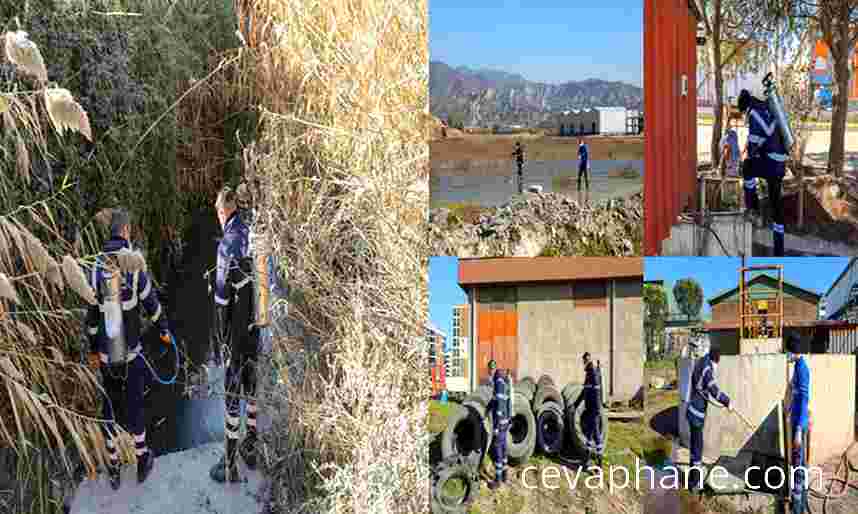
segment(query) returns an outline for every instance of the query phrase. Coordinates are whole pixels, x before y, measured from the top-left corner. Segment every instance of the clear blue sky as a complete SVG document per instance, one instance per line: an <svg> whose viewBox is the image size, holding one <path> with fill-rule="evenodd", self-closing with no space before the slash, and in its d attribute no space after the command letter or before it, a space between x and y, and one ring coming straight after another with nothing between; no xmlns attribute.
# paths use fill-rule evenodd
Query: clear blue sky
<svg viewBox="0 0 858 514"><path fill-rule="evenodd" d="M457 283L458 271L458 258L452 257L431 257L429 264L429 287L430 321L438 328L448 335L447 345L452 331L452 306L465 303L467 299L464 292Z"/></svg>
<svg viewBox="0 0 858 514"><path fill-rule="evenodd" d="M738 286L738 271L741 265L741 259L724 257L702 258L668 257L654 258L646 257L644 267L645 280L664 280L667 287L673 287L673 283L683 278L693 278L703 287L704 297L704 312L710 312L707 300L717 294ZM755 258L747 259L746 265L761 265L784 264L784 280L802 288L824 295L849 262L849 258L821 258L799 257L777 259Z"/></svg>
<svg viewBox="0 0 858 514"><path fill-rule="evenodd" d="M430 57L455 67L463 65L473 68L485 68L517 73L532 81L558 83L591 78L624 82L642 86L642 34L643 0L555 0L480 0L476 1L430 0L429 5L429 21Z"/></svg>

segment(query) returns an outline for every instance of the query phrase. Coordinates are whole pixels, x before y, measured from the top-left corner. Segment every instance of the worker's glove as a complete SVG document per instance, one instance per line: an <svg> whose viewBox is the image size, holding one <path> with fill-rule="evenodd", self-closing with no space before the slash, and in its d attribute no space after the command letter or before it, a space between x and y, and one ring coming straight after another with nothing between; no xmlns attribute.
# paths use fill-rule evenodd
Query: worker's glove
<svg viewBox="0 0 858 514"><path fill-rule="evenodd" d="M100 355L96 352L90 352L87 357L88 362L88 366L94 373L100 368L101 364Z"/></svg>
<svg viewBox="0 0 858 514"><path fill-rule="evenodd" d="M724 394L721 395L720 401L725 408L729 410L730 408L730 398Z"/></svg>

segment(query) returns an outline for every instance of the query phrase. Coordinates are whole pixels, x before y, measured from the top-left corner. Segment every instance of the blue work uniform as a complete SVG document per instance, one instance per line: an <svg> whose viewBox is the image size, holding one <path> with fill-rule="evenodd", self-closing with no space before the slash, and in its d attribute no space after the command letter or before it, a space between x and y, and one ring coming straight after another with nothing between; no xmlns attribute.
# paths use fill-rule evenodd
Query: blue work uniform
<svg viewBox="0 0 858 514"><path fill-rule="evenodd" d="M580 191L582 175L584 179L586 187L589 188L589 176L588 172L589 168L589 153L587 145L584 143L580 143L578 150L578 155L579 165L577 186Z"/></svg>
<svg viewBox="0 0 858 514"><path fill-rule="evenodd" d="M226 371L225 432L228 442L239 438L240 419L240 396L242 388L244 396L253 397L256 393L256 363L258 351L259 329L253 325L255 320L255 299L253 293L252 258L250 254L249 229L236 210L224 224L224 234L218 246L214 299L220 318L225 319L231 352L230 362ZM248 434L256 436L256 402L249 399L247 411Z"/></svg>
<svg viewBox="0 0 858 514"><path fill-rule="evenodd" d="M524 150L522 146L517 146L512 155L515 157L517 165L518 183L518 192L521 193L523 192L523 168L525 156L524 155Z"/></svg>
<svg viewBox="0 0 858 514"><path fill-rule="evenodd" d="M791 456L792 464L795 468L795 482L793 483L791 509L793 514L803 514L807 504L807 484L805 454L809 421L808 409L810 389L810 373L808 365L803 357L797 357L792 382L792 394L790 414L794 438L796 431L801 430L800 438L803 444L797 447L793 444Z"/></svg>
<svg viewBox="0 0 858 514"><path fill-rule="evenodd" d="M147 368L143 360L140 329L140 306L162 333L168 332L168 318L163 312L150 278L145 271L124 274L120 295L124 336L127 346L126 362L112 363L108 362L108 341L104 319L104 298L99 287L107 272L105 265L105 256L131 246L123 237L115 236L104 243L102 255L98 256L88 275L90 285L96 293L97 305L89 307L86 321L91 351L97 352L104 368L103 385L109 401L105 401L102 410L104 419L115 419L134 436L136 453L139 457L147 452L143 402ZM102 425L112 466L118 464L118 454L114 440L116 432L112 425Z"/></svg>
<svg viewBox="0 0 858 514"><path fill-rule="evenodd" d="M725 406L729 406L729 397L719 389L716 382L713 363L709 353L696 363L691 379L691 394L686 416L690 426L690 439L691 467L698 467L702 464L703 444L703 433L709 400L713 399ZM689 479L689 483L699 485L702 481L702 476L696 480Z"/></svg>
<svg viewBox="0 0 858 514"><path fill-rule="evenodd" d="M577 409L581 402L584 401L584 410L581 416L582 430L584 434L589 455L602 455L604 450L603 429L601 425L602 418L601 414L602 408L601 374L592 361L585 367L585 382L582 390L573 406Z"/></svg>
<svg viewBox="0 0 858 514"><path fill-rule="evenodd" d="M758 178L765 178L769 187L769 196L773 210L773 219L772 228L775 256L784 256L784 212L782 198L782 186L788 154L777 126L777 121L765 102L754 99L748 112L746 121L749 131L747 148L749 163L743 167L743 171L746 205L750 209L759 210L759 202L756 191Z"/></svg>
<svg viewBox="0 0 858 514"><path fill-rule="evenodd" d="M505 471L508 463L507 452L507 436L510 425L512 411L510 382L503 372L495 371L493 378L493 397L489 407L492 414L493 426L493 459L495 463L497 481L502 481L505 477Z"/></svg>

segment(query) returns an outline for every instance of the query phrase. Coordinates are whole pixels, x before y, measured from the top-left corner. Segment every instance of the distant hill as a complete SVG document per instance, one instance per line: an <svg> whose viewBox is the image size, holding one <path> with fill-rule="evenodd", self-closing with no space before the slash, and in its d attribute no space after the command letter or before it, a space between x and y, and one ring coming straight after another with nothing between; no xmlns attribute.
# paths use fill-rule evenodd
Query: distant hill
<svg viewBox="0 0 858 514"><path fill-rule="evenodd" d="M643 88L620 82L612 82L595 79L568 82L556 85L529 81L520 75L496 70L476 70L465 67L454 68L440 61L431 61L430 66L430 111L437 117L446 119L450 116L463 118L465 124L513 123L524 124L536 124L546 119L552 112L600 106L622 106L632 109L641 109L643 101Z"/></svg>

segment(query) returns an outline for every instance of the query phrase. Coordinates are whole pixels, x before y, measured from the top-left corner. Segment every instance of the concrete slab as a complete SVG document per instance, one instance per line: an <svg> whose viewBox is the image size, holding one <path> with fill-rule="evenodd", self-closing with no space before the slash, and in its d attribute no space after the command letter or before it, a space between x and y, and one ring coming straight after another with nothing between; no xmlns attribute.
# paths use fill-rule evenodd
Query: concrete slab
<svg viewBox="0 0 858 514"><path fill-rule="evenodd" d="M739 354L768 354L781 353L783 350L783 342L782 338L756 338L752 339L742 339L739 343Z"/></svg>
<svg viewBox="0 0 858 514"><path fill-rule="evenodd" d="M855 422L855 388L856 366L855 355L808 355L808 362L811 372L811 388L810 409L813 426L810 435L811 464L821 464L842 454L854 442Z"/></svg>
<svg viewBox="0 0 858 514"><path fill-rule="evenodd" d="M143 485L136 482L136 467L126 466L123 472L121 489L112 491L105 473L92 480L86 479L79 487L72 501L70 512L74 514L123 514L127 513L144 514L164 514L171 513L194 514L250 514L262 512L268 497L268 482L260 472L247 470L242 464L241 472L245 482L223 485L214 483L209 476L209 470L219 459L223 451L223 443L214 443L193 449L158 457L151 475Z"/></svg>
<svg viewBox="0 0 858 514"><path fill-rule="evenodd" d="M724 214L712 213L709 229L687 222L678 223L672 227L670 237L663 242L661 255L666 256L734 256L742 254L751 256L753 247L753 225L745 220L744 216L740 214ZM717 239L713 233L717 234Z"/></svg>

